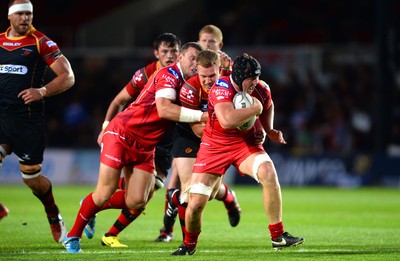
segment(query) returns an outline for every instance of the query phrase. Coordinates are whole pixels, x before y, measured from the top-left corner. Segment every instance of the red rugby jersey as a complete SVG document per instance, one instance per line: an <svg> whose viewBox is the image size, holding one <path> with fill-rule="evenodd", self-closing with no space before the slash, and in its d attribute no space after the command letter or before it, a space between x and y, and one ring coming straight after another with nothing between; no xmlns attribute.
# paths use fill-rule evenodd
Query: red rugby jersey
<svg viewBox="0 0 400 261"><path fill-rule="evenodd" d="M227 76L228 77L221 77L214 85L211 89L208 98L208 108L209 118L203 133L203 137L202 141L211 144L226 145L235 143L238 138L248 140L254 140L255 126L246 131L241 131L237 129L226 129L222 128L214 112L215 105L222 102L232 102L234 96L237 92L232 83L231 77ZM271 105L272 99L269 87L264 81L260 80L251 95L257 98L264 106L264 111L268 109Z"/></svg>
<svg viewBox="0 0 400 261"><path fill-rule="evenodd" d="M155 96L157 91L166 88L173 88L177 95L184 81L183 75L179 63L175 63L170 66L164 67L151 76L149 80L134 102L129 105L128 108L118 114L113 120L125 128L128 133L132 135L135 139L139 141L141 145L147 149L152 149L159 142L163 135L173 122L159 117L156 106L156 100ZM175 96L174 103L177 103Z"/></svg>

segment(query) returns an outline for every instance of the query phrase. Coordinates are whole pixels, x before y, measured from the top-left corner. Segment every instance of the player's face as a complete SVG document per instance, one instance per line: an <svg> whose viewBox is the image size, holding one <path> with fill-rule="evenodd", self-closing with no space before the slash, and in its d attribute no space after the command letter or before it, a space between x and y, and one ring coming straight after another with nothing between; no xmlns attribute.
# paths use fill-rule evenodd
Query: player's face
<svg viewBox="0 0 400 261"><path fill-rule="evenodd" d="M160 62L163 68L164 67L170 65L178 60L179 49L178 45L171 46L170 47L168 43L164 42L162 42L158 49L154 51L155 56Z"/></svg>
<svg viewBox="0 0 400 261"><path fill-rule="evenodd" d="M8 18L10 21L11 28L14 37L18 36L22 36L26 34L26 33L29 29L32 23L33 15L33 13L29 11L19 11L21 12L16 12L8 16Z"/></svg>
<svg viewBox="0 0 400 261"><path fill-rule="evenodd" d="M254 90L254 89L257 84L259 80L259 76L255 76L255 77L246 78L243 82L242 85L243 91L248 93L251 94Z"/></svg>
<svg viewBox="0 0 400 261"><path fill-rule="evenodd" d="M209 91L211 87L212 87L219 77L219 68L217 65L213 65L213 66L207 68L200 65L198 65L197 68L198 73L200 80L200 82L202 86L205 90Z"/></svg>
<svg viewBox="0 0 400 261"><path fill-rule="evenodd" d="M196 49L191 47L190 46L184 54L181 53L179 57L180 57L179 60L185 79L187 79L197 74L196 58L199 53L200 52Z"/></svg>
<svg viewBox="0 0 400 261"><path fill-rule="evenodd" d="M222 47L222 43L218 41L216 36L214 34L202 33L198 41L198 42L205 50L210 49L208 50L219 51Z"/></svg>

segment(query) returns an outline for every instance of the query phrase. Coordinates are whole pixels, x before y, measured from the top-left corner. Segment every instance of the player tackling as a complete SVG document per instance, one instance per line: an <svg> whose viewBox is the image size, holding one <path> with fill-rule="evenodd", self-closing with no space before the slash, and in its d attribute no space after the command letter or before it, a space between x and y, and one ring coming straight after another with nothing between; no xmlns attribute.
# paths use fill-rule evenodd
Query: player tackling
<svg viewBox="0 0 400 261"><path fill-rule="evenodd" d="M171 255L191 255L195 253L198 239L201 231L202 213L208 201L214 198L228 167L233 164L240 173L252 177L263 186L262 195L265 213L269 221L268 227L272 241L272 248L277 249L303 244L304 239L300 237L294 237L284 230L282 219L282 202L280 186L274 164L257 137L261 133L266 134L273 141L286 144L282 132L273 128L274 107L269 86L259 79L261 72L261 67L257 60L248 54L243 54L235 59L231 76L220 78L211 89L208 98L208 107L209 119L203 132L202 141L193 170L190 185L186 191L188 198L188 203L186 213L186 229L183 244ZM235 109L232 101L236 93L242 91L251 94L254 100L254 105L246 108ZM254 116L259 116L253 127L244 131L237 129Z"/></svg>

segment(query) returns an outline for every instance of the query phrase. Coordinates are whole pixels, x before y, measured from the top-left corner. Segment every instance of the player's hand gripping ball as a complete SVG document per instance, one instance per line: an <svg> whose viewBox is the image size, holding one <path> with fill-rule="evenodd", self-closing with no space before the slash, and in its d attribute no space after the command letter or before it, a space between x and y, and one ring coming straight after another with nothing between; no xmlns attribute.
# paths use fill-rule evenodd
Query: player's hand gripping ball
<svg viewBox="0 0 400 261"><path fill-rule="evenodd" d="M239 92L234 96L233 100L234 108L237 109L246 108L251 106L254 105L254 101L251 95L245 92ZM254 124L256 120L256 116L253 116L251 119L239 127L237 128L242 131L250 129Z"/></svg>

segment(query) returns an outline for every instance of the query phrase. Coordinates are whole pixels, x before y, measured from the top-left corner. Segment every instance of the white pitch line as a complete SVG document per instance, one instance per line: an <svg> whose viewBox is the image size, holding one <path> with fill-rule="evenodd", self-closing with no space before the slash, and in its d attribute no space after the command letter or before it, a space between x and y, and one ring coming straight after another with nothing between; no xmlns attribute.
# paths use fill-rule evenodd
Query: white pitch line
<svg viewBox="0 0 400 261"><path fill-rule="evenodd" d="M345 249L314 249L297 247L295 248L290 248L291 252L302 252L309 253L307 252L332 253L332 252L339 253L364 253L368 252L372 253L393 252L400 252L400 250L392 249L363 249L359 250ZM91 251L85 251L84 249L82 253L77 253L77 255L88 254L102 254L129 253L134 254L157 253L166 253L168 254L173 252L173 250L118 250L113 250ZM216 250L210 250L198 248L197 251L199 253L203 252L206 253L223 253L228 251L231 253L244 253L242 252L251 253L269 253L282 252L269 249L261 250L240 250L236 249ZM12 255L37 255L60 254L72 254L65 251L23 251L19 252L1 252L1 254ZM281 251L284 252L289 250L289 249L285 249Z"/></svg>

